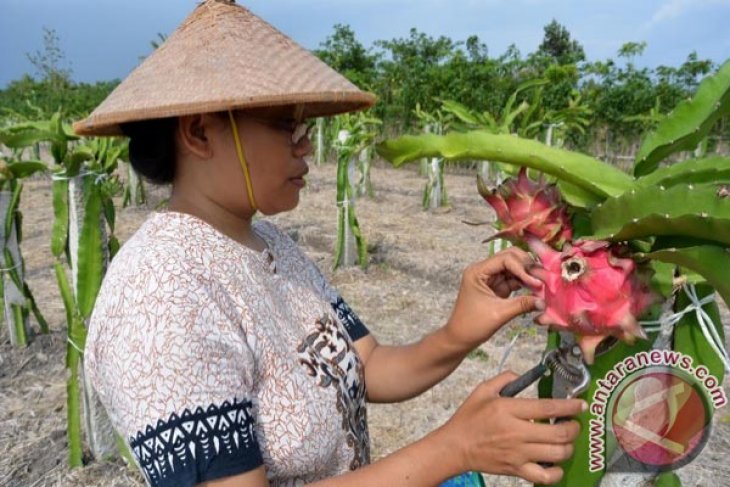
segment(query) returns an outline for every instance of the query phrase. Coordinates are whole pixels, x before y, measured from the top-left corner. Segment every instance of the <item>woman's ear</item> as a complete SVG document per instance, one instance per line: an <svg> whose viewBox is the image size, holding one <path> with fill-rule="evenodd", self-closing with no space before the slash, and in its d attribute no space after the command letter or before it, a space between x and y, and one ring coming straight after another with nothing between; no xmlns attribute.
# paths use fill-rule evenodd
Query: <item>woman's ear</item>
<svg viewBox="0 0 730 487"><path fill-rule="evenodd" d="M210 159L214 154L212 139L220 132L220 124L216 124L215 117L208 114L198 114L179 117L178 129L177 133L180 149L189 152L202 159Z"/></svg>

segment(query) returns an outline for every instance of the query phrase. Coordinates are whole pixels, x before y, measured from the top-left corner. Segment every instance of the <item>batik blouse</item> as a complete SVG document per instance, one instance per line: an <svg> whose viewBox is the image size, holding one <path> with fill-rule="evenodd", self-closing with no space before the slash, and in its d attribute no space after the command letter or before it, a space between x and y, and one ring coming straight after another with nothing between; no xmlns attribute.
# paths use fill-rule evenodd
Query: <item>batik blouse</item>
<svg viewBox="0 0 730 487"><path fill-rule="evenodd" d="M352 343L368 334L368 330L295 242L271 223L258 220L252 227L269 247L261 253L237 243L195 216L174 212L154 212L120 250L107 270L89 325L84 364L85 371L110 416L113 426L126 440L149 485L182 487L246 472L264 464L271 486L300 485L355 469L369 462L369 441L366 416L364 369Z"/></svg>

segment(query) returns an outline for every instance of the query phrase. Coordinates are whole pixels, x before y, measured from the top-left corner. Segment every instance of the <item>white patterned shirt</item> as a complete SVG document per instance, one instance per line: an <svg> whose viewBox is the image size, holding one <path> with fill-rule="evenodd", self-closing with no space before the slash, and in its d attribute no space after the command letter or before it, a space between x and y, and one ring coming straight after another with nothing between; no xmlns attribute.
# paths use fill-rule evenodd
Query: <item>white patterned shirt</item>
<svg viewBox="0 0 730 487"><path fill-rule="evenodd" d="M271 486L302 485L369 464L369 442L365 404L364 369L352 343L368 333L367 329L296 244L273 224L260 220L251 227L269 246L262 254L245 247L194 216L175 212L154 212L118 252L106 274L91 317L85 352L84 368L117 430L127 441L150 486L192 486L200 482L239 474L265 465Z"/></svg>

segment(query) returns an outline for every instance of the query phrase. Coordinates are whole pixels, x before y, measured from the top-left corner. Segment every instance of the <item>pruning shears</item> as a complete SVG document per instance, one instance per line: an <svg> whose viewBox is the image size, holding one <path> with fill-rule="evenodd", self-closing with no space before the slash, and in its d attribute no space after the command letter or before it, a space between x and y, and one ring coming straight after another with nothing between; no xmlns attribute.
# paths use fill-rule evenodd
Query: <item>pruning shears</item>
<svg viewBox="0 0 730 487"><path fill-rule="evenodd" d="M503 388L499 394L503 397L514 397L543 376L554 375L556 382L553 392L553 397L560 398L575 398L587 390L591 378L590 373L583 359L582 351L573 338L567 340L559 347L551 349L544 353L540 363Z"/></svg>

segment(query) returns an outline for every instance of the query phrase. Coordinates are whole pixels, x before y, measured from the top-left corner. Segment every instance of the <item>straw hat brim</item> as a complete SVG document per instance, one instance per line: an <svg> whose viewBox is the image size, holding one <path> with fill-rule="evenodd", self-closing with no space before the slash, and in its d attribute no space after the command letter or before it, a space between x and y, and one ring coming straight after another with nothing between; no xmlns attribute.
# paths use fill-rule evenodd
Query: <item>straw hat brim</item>
<svg viewBox="0 0 730 487"><path fill-rule="evenodd" d="M293 95L262 97L252 101L230 100L173 106L150 107L143 110L135 109L115 112L108 115L101 114L73 123L73 129L76 134L82 136L122 136L121 124L137 121L225 111L230 110L241 110L276 107L284 107L303 104L302 119L329 116L364 110L373 106L376 100L376 96L367 92L355 93L342 93L339 97L336 93L326 92L324 93L304 93Z"/></svg>
<svg viewBox="0 0 730 487"><path fill-rule="evenodd" d="M76 134L87 136L97 135L104 136L123 135L120 125L131 122L231 110L241 110L274 107L298 106L301 117L308 118L333 115L366 109L376 103L375 95L361 90L318 58L248 10L229 0L207 0L199 5L174 33L139 66L86 118L72 125Z"/></svg>

